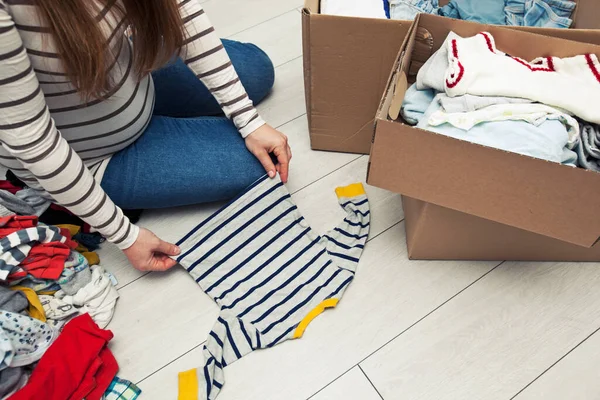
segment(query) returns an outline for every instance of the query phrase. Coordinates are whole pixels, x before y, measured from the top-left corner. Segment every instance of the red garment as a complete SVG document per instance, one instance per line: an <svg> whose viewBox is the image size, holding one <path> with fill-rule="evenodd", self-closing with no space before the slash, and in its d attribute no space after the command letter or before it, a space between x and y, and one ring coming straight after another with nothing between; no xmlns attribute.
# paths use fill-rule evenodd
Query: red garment
<svg viewBox="0 0 600 400"><path fill-rule="evenodd" d="M65 263L70 253L71 249L68 244L57 242L52 242L48 243L40 243L33 246L25 259L18 265L29 274L35 277L35 278L57 280L60 276L64 269Z"/></svg>
<svg viewBox="0 0 600 400"><path fill-rule="evenodd" d="M37 226L38 221L38 217L34 216L23 216L11 215L13 216L0 217L0 238L3 238L19 230L20 230Z"/></svg>
<svg viewBox="0 0 600 400"><path fill-rule="evenodd" d="M23 189L24 188L13 185L10 181L6 180L0 180L0 190L5 190L13 194L15 194L19 191Z"/></svg>
<svg viewBox="0 0 600 400"><path fill-rule="evenodd" d="M112 332L98 327L87 313L75 318L66 324L62 332L42 357L27 383L24 387L9 398L9 400L29 400L33 399L56 400L99 400L118 371L118 366L111 352L107 347L107 343L113 338Z"/></svg>

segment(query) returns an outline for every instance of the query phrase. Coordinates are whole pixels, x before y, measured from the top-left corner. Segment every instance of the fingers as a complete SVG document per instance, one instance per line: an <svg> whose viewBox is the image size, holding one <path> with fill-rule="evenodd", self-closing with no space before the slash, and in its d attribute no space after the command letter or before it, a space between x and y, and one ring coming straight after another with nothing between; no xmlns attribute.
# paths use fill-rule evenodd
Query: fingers
<svg viewBox="0 0 600 400"><path fill-rule="evenodd" d="M284 147L279 147L274 150L274 155L277 157L279 169L279 173L282 181L286 183L288 179L289 165L289 155L287 149L287 145Z"/></svg>
<svg viewBox="0 0 600 400"><path fill-rule="evenodd" d="M164 241L159 239L158 243L155 247L155 251L162 253L168 256L176 256L180 254L180 248L175 245Z"/></svg>
<svg viewBox="0 0 600 400"><path fill-rule="evenodd" d="M153 264L154 264L152 268L153 271L165 271L173 267L178 263L174 260L169 257L159 254L155 254Z"/></svg>
<svg viewBox="0 0 600 400"><path fill-rule="evenodd" d="M271 178L275 177L276 171L275 165L273 163L267 151L263 149L260 149L255 155L267 173L270 178Z"/></svg>

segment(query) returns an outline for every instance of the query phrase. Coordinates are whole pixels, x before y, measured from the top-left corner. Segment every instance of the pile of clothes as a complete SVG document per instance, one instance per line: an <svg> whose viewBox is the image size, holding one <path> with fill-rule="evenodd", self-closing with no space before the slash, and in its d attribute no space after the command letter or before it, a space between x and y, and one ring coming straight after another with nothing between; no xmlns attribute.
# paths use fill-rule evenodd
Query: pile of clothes
<svg viewBox="0 0 600 400"><path fill-rule="evenodd" d="M109 399L133 400L139 396L140 390L133 383L117 378L118 364L106 344L114 337L111 332L104 329L112 318L119 295L116 289L116 279L99 264L98 248L104 239L98 233L90 233L82 221L60 208L55 208L31 189L19 186L7 181L0 181L0 273L0 399L22 400L29 399ZM62 219L71 223L51 225L40 220ZM15 211L31 213L35 215L16 215Z"/></svg>
<svg viewBox="0 0 600 400"><path fill-rule="evenodd" d="M485 31L467 39L451 32L441 47L419 70L416 83L409 87L404 98L401 114L405 122L416 127L475 143L550 161L600 172L600 110L593 100L600 95L600 64L596 55L588 54L568 58L542 57L530 62L504 53L497 48L493 36Z"/></svg>
<svg viewBox="0 0 600 400"><path fill-rule="evenodd" d="M553 28L569 28L573 23L571 16L576 6L575 1L567 0L451 0L444 6L440 7L440 0L321 0L321 14L376 18L388 18L400 20L412 20L420 13L425 13L488 24Z"/></svg>

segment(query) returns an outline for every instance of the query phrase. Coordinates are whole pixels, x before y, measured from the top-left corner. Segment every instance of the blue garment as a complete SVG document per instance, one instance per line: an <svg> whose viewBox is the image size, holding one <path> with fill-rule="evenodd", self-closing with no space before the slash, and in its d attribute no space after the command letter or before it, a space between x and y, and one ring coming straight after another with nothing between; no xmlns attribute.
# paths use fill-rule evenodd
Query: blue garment
<svg viewBox="0 0 600 400"><path fill-rule="evenodd" d="M417 125L423 116L427 109L434 99L437 93L434 89L430 89L418 90L416 84L412 84L406 91L401 110L401 115L406 122L410 125Z"/></svg>
<svg viewBox="0 0 600 400"><path fill-rule="evenodd" d="M410 104L413 111L412 117L419 122L416 127L422 129L438 133L458 139L494 148L555 162L574 166L577 161L577 154L566 147L569 137L567 130L563 124L556 120L547 120L538 126L522 121L505 121L481 123L466 131L455 127L447 123L437 126L432 126L428 124L429 117L436 111L442 110L441 105L436 97L432 102L427 103L429 97L428 91L421 91L408 89L405 97L404 104ZM420 117L418 110L427 109Z"/></svg>
<svg viewBox="0 0 600 400"><path fill-rule="evenodd" d="M505 0L451 0L449 4L439 9L439 15L462 20L474 21L480 23L500 25L505 25L505 17L504 12L505 4Z"/></svg>
<svg viewBox="0 0 600 400"><path fill-rule="evenodd" d="M221 108L210 92L186 65L178 59L175 63L153 73L156 95L156 100L152 119L143 135L135 142L112 157L104 174L101 185L111 199L119 206L125 209L139 209L171 207L224 200L234 197L265 173L264 169L255 157L247 150L243 139L232 122L222 116ZM250 98L257 104L268 94L274 84L274 68L268 56L255 45L223 40L224 46Z"/></svg>
<svg viewBox="0 0 600 400"><path fill-rule="evenodd" d="M383 1L384 9L385 14L388 19L390 19L390 5L388 0L381 0Z"/></svg>
<svg viewBox="0 0 600 400"><path fill-rule="evenodd" d="M560 0L506 0L505 14L507 25L522 26L553 28L569 28L572 23L570 17L576 5L574 1Z"/></svg>
<svg viewBox="0 0 600 400"><path fill-rule="evenodd" d="M390 15L392 19L403 20L412 20L420 13L437 14L439 8L439 4L438 0L389 0L390 6Z"/></svg>

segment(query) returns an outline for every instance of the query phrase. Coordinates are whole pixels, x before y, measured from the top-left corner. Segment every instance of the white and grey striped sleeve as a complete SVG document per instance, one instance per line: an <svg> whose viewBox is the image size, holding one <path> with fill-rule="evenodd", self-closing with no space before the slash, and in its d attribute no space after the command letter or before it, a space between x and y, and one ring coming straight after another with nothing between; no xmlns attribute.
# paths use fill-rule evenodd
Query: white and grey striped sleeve
<svg viewBox="0 0 600 400"><path fill-rule="evenodd" d="M178 0L181 14L187 35L182 52L183 60L210 90L219 103L226 116L233 121L244 138L265 123L249 98L238 76L224 47L198 0Z"/></svg>
<svg viewBox="0 0 600 400"><path fill-rule="evenodd" d="M11 17L6 10L6 2L0 0L0 141L3 147L34 175L40 184L55 200L95 228L109 240L124 249L132 245L137 238L139 230L108 197L96 182L88 169L56 128L54 121L51 117L38 81L20 36Z"/></svg>

